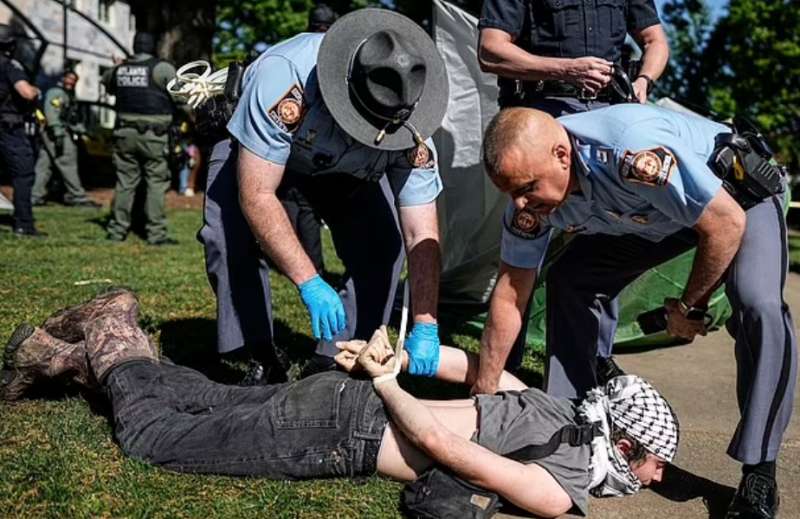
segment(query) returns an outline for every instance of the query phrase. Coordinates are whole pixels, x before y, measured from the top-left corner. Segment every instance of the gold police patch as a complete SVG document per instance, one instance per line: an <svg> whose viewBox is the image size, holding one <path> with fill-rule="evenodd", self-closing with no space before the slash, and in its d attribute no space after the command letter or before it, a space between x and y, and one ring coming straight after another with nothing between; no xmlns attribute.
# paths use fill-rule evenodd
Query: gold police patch
<svg viewBox="0 0 800 519"><path fill-rule="evenodd" d="M303 89L298 85L293 85L268 111L268 115L271 121L283 131L291 133L297 129L305 114L305 108L303 100Z"/></svg>
<svg viewBox="0 0 800 519"><path fill-rule="evenodd" d="M435 167L435 161L433 157L433 153L427 145L423 143L413 148L409 149L406 153L407 160L414 168L429 169Z"/></svg>
<svg viewBox="0 0 800 519"><path fill-rule="evenodd" d="M505 227L515 236L526 239L532 239L536 237L540 228L540 222L538 217L533 213L525 209L517 209L514 213L509 224Z"/></svg>
<svg viewBox="0 0 800 519"><path fill-rule="evenodd" d="M622 161L620 171L621 178L625 181L655 186L662 186L667 184L678 164L676 157L671 151L663 147L653 148L653 149L636 152L627 151Z"/></svg>

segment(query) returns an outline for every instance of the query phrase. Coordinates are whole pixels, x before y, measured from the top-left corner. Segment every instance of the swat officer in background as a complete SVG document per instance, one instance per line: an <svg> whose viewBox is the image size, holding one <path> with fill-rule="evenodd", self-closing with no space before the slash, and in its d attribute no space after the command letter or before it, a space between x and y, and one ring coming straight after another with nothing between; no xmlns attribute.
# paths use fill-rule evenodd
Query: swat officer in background
<svg viewBox="0 0 800 519"><path fill-rule="evenodd" d="M623 101L611 84L615 67L620 68L626 34L630 34L643 50L640 67L632 82L635 100L644 103L655 82L663 72L669 57L668 42L660 23L653 0L582 1L485 0L479 23L480 35L478 57L482 70L499 75L499 107L525 106L542 110L556 117L566 114L587 111ZM603 360L601 369L610 369L608 376L622 374L610 359L619 305L615 299L604 304L602 310L606 315L603 335L598 354ZM527 333L528 309L520 335L515 343L509 370L519 365ZM499 283L510 274L501 269Z"/></svg>
<svg viewBox="0 0 800 519"><path fill-rule="evenodd" d="M271 47L247 68L242 95L228 129L237 142L221 141L212 150L203 227L198 236L205 246L207 274L217 297L218 348L222 354L247 347L262 350L265 363L272 354L272 300L266 254L297 286L310 317L312 335L320 341L305 373L334 368L335 340L368 339L376 327L388 320L404 258L403 245L408 253L414 325L406 344L413 354L412 373L433 375L438 364L439 341L436 320L440 258L435 200L442 188L431 135L440 125L447 103L447 80L443 62L429 36L405 16L389 11L363 8L339 19L326 34L304 33ZM340 294L324 281L303 249L276 194L284 181L292 181L329 225L336 250L347 270L345 289Z"/></svg>
<svg viewBox="0 0 800 519"><path fill-rule="evenodd" d="M78 171L78 151L76 143L85 130L77 118L77 105L75 99L75 86L79 78L74 70L66 70L60 83L46 91L43 105L43 109L46 120L46 128L41 132L42 144L36 164L36 178L32 195L33 206L44 205L47 194L47 187L54 169L60 174L65 185L64 205L99 208L100 205L89 199L81 183Z"/></svg>
<svg viewBox="0 0 800 519"><path fill-rule="evenodd" d="M114 149L113 160L117 176L111 219L107 229L109 239L113 241L124 241L131 226L131 212L137 187L143 176L146 183L146 195L145 208L147 243L153 245L166 245L178 243L168 236L165 209L165 195L172 181L167 160L169 150L168 133L175 109L172 101L166 90L166 85L175 75L175 69L173 65L156 57L156 40L151 33L137 32L133 45L134 55L108 71L103 79L107 92L116 96L117 123L114 133Z"/></svg>
<svg viewBox="0 0 800 519"><path fill-rule="evenodd" d="M35 229L31 200L31 190L35 179L34 168L34 153L31 137L26 131L26 116L30 115L35 108L35 102L40 94L40 90L31 84L22 65L12 57L16 47L16 38L10 26L0 23L0 159L11 177L14 190L13 197L13 232L19 236L43 236Z"/></svg>

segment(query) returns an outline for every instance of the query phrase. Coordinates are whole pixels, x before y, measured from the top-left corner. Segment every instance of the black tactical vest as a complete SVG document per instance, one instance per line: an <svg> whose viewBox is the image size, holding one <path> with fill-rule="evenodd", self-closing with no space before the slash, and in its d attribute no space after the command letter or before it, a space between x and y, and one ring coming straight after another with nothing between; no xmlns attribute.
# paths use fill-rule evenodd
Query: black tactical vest
<svg viewBox="0 0 800 519"><path fill-rule="evenodd" d="M575 58L589 56L604 58L612 62L619 63L627 31L626 22L627 0L528 0L527 19L516 44L532 54L551 57ZM517 87L514 79L500 78L498 82L501 89L501 95L512 92Z"/></svg>
<svg viewBox="0 0 800 519"><path fill-rule="evenodd" d="M171 115L173 111L173 104L167 92L153 82L153 70L160 61L157 57L140 62L125 62L116 67L112 80L113 88L116 99L116 109L118 113L126 113L148 115Z"/></svg>
<svg viewBox="0 0 800 519"><path fill-rule="evenodd" d="M17 94L9 77L9 69L14 66L11 59L4 55L0 55L0 119L6 123L22 123L23 119L23 114L30 112L30 107L34 105L27 102Z"/></svg>

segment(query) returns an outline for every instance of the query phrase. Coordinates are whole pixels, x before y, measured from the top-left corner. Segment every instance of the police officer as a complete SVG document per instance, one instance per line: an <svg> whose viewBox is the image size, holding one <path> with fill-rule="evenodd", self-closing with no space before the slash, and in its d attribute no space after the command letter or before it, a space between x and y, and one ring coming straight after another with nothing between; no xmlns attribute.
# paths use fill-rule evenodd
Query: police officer
<svg viewBox="0 0 800 519"><path fill-rule="evenodd" d="M310 202L297 187L292 184L289 178L285 178L277 194L306 253L313 263L315 270L322 272L324 268L321 235L321 222ZM314 32L325 33L336 20L337 15L327 4L317 4L309 13L307 32Z"/></svg>
<svg viewBox="0 0 800 519"><path fill-rule="evenodd" d="M522 0L485 0L482 8L478 57L482 70L498 75L500 107L526 106L542 110L556 117L603 107L623 99L612 89L613 66L621 64L626 34L630 34L643 49L640 69L632 83L636 101L644 103L655 82L663 72L669 57L668 42L659 21L653 0L619 0L611 2L598 0L554 0L544 1ZM603 311L607 316L598 354L604 358L610 357L616 327L617 299L603 304ZM520 363L527 332L528 312L515 346L515 353L510 370Z"/></svg>
<svg viewBox="0 0 800 519"><path fill-rule="evenodd" d="M78 80L78 74L72 70L66 70L60 84L46 91L43 106L46 123L46 130L42 132L42 145L36 165L36 178L33 189L32 198L33 205L43 205L47 196L47 187L54 169L60 173L66 188L64 199L65 205L97 208L101 206L88 198L80 180L78 172L78 159L76 142L85 130L77 119L76 103L74 98L75 86Z"/></svg>
<svg viewBox="0 0 800 519"><path fill-rule="evenodd" d="M153 245L168 245L178 243L168 236L165 209L165 195L170 185L171 177L167 160L169 150L168 133L174 112L172 100L166 91L166 85L175 75L175 67L169 63L156 57L156 41L152 33L140 32L135 35L133 46L134 55L109 71L103 79L107 92L116 96L117 123L114 133L114 151L113 160L117 175L117 180L112 208L112 218L107 228L109 240L124 241L131 226L131 212L137 187L144 176L146 184L146 199L144 208L146 220L147 243Z"/></svg>
<svg viewBox="0 0 800 519"><path fill-rule="evenodd" d="M512 339L520 328L521 312L530 293L554 228L576 233L571 246L547 270L547 391L556 396L576 397L595 385L595 351L601 332L601 303L617 294L644 271L697 246L694 262L682 297L665 301L668 333L689 340L706 333L703 316L710 295L723 280L734 312L726 326L734 338L738 365L737 392L741 418L727 453L744 464L742 482L729 510L728 518L774 518L778 504L774 465L792 409L796 372L796 342L791 315L782 295L787 268L786 228L780 197L786 179L753 150L763 149L750 132L745 144L729 127L692 115L687 115L651 106L621 105L555 119L543 112L522 108L504 110L490 123L484 142L485 164L494 184L513 198L504 217L501 276L492 298L489 321L483 338L478 383L481 391L493 392Z"/></svg>
<svg viewBox="0 0 800 519"><path fill-rule="evenodd" d="M34 181L34 155L32 142L25 129L26 117L36 108L34 103L41 91L29 82L23 66L12 57L16 47L16 38L11 27L5 24L0 24L0 159L11 177L14 189L13 198L13 231L16 235L36 237L44 235L35 229L31 200L31 191Z"/></svg>
<svg viewBox="0 0 800 519"><path fill-rule="evenodd" d="M296 284L309 313L313 336L320 340L307 372L334 367L335 340L369 337L377 326L387 321L403 260L403 243L408 252L414 325L406 344L415 354L412 372L432 375L438 362L438 331L436 320L440 256L435 201L442 187L430 136L438 127L445 112L448 89L444 64L429 36L408 18L388 10L361 9L339 19L326 34L304 33L270 48L247 69L243 93L228 129L237 142L232 151L226 140L216 146L211 154L204 226L199 235L205 247L208 275L218 299L218 347L223 354L246 345L259 348L272 347L271 300L268 269L261 253L265 254ZM347 269L345 288L340 295L321 278L299 242L275 193L285 180L292 180L330 227L336 251Z"/></svg>

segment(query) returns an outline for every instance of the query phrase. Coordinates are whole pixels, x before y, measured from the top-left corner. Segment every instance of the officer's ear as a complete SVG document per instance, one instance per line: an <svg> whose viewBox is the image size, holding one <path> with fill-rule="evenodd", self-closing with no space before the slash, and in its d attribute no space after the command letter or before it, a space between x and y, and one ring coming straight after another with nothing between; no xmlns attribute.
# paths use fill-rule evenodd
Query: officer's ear
<svg viewBox="0 0 800 519"><path fill-rule="evenodd" d="M562 169L569 170L571 166L571 156L569 148L565 144L561 143L556 143L553 148L553 155L559 163Z"/></svg>

